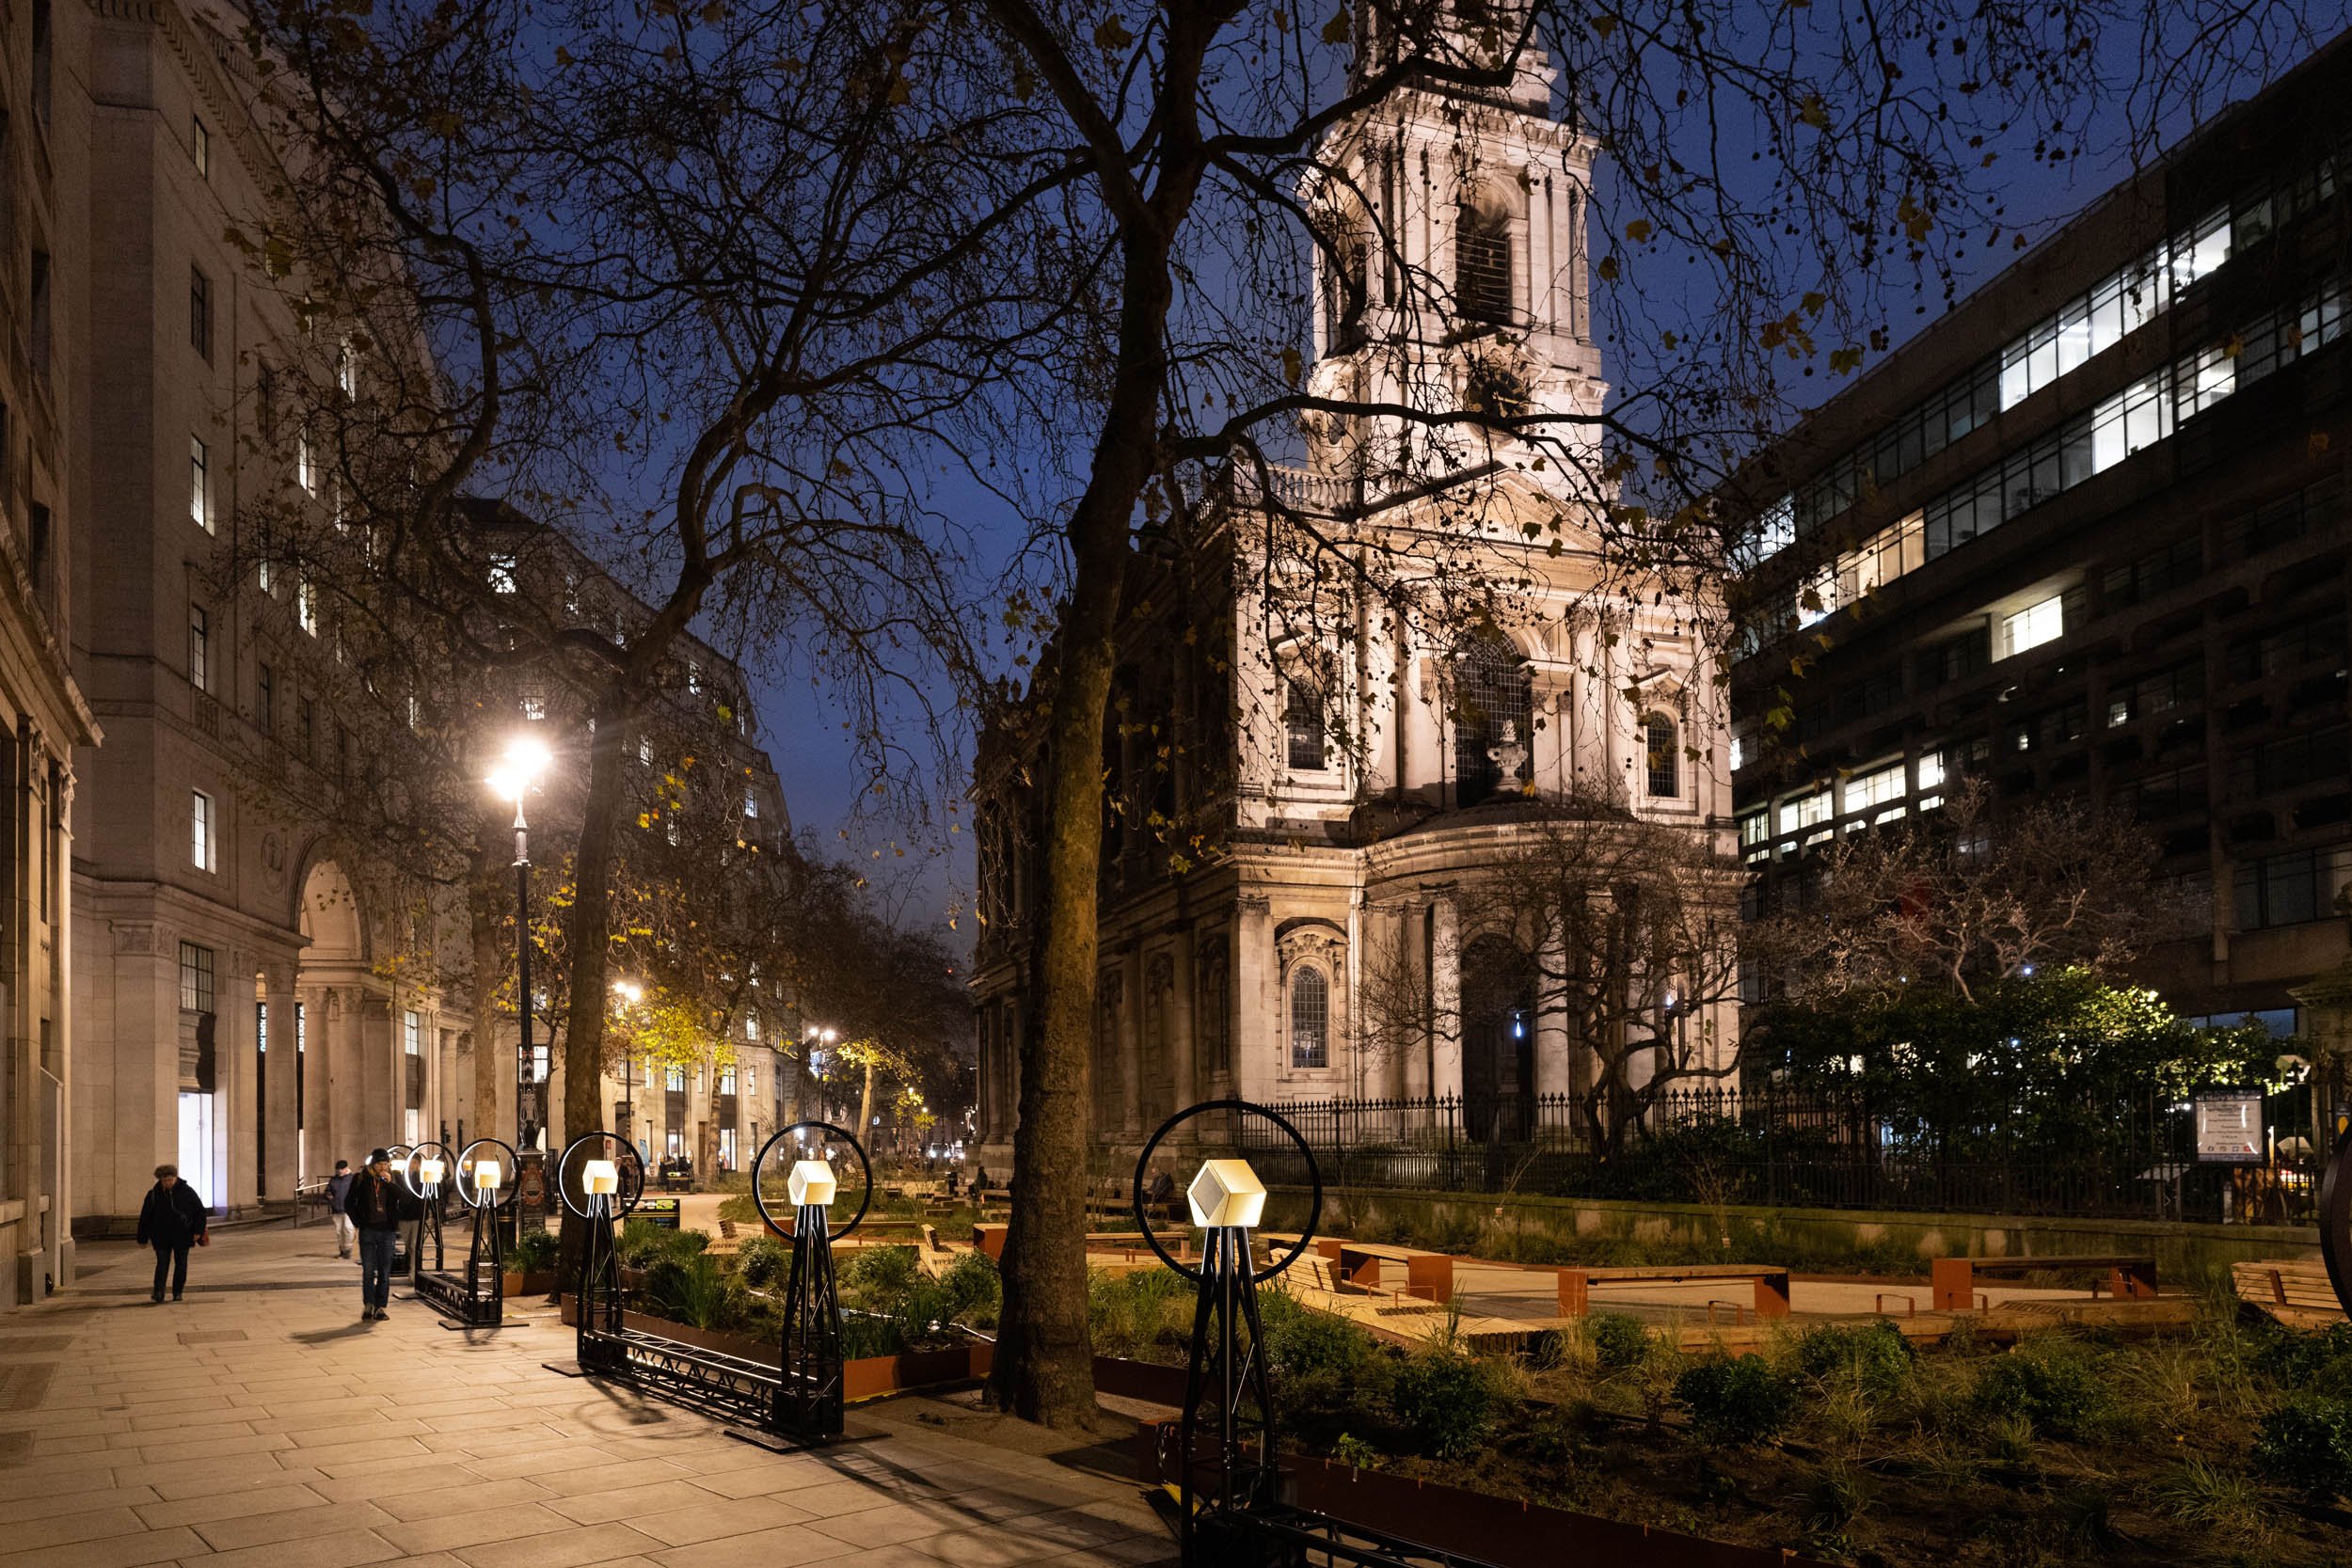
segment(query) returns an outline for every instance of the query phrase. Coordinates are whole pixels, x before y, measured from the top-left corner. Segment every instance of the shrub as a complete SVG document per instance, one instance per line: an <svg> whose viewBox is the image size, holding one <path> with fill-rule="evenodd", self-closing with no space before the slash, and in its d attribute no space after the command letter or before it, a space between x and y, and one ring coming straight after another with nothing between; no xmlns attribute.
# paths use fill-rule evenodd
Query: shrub
<svg viewBox="0 0 2352 1568"><path fill-rule="evenodd" d="M1458 1459L1481 1448L1491 1429L1495 1402L1491 1384L1474 1357L1459 1351L1432 1349L1407 1357L1395 1372L1389 1396L1397 1421L1416 1449L1442 1459Z"/></svg>
<svg viewBox="0 0 2352 1568"><path fill-rule="evenodd" d="M2352 1400L2326 1394L2298 1394L2264 1418L2252 1452L2254 1467L2265 1479L2322 1497L2339 1495L2352 1480Z"/></svg>
<svg viewBox="0 0 2352 1568"><path fill-rule="evenodd" d="M1915 1369L1916 1351L1890 1321L1879 1320L1867 1324L1823 1326L1806 1334L1796 1343L1796 1363L1805 1373L1823 1380L1840 1372L1850 1372L1869 1394L1885 1397L1899 1392L1911 1381Z"/></svg>
<svg viewBox="0 0 2352 1568"><path fill-rule="evenodd" d="M787 1283L790 1262L790 1250L773 1236L760 1235L744 1239L737 1254L738 1270L746 1285L758 1289L781 1289Z"/></svg>
<svg viewBox="0 0 2352 1568"><path fill-rule="evenodd" d="M2255 1368L2280 1387L2352 1399L2352 1323L2335 1323L2316 1332L2297 1332L2272 1325L2257 1342L2253 1354Z"/></svg>
<svg viewBox="0 0 2352 1568"><path fill-rule="evenodd" d="M1705 1442L1741 1447L1767 1441L1784 1431L1795 1415L1799 1399L1792 1381L1756 1354L1744 1354L1735 1357L1712 1357L1687 1368L1674 1383L1674 1399L1689 1412L1696 1433Z"/></svg>
<svg viewBox="0 0 2352 1568"><path fill-rule="evenodd" d="M2063 1342L2028 1343L1987 1364L1979 1374L1973 1401L1979 1409L1993 1415L2024 1418L2038 1431L2060 1437L2082 1436L2109 1412L2109 1391L2088 1358L2075 1346Z"/></svg>
<svg viewBox="0 0 2352 1568"><path fill-rule="evenodd" d="M723 1331L734 1327L740 1313L734 1299L737 1287L715 1257L697 1253L688 1258L661 1258L647 1273L645 1293L655 1310L662 1316L708 1331Z"/></svg>
<svg viewBox="0 0 2352 1568"><path fill-rule="evenodd" d="M982 1328L994 1326L1001 1307L1002 1284L996 1263L985 1254L976 1250L961 1256L941 1277L941 1283L952 1304L952 1316L957 1320Z"/></svg>
<svg viewBox="0 0 2352 1568"><path fill-rule="evenodd" d="M1285 1294L1269 1292L1261 1298L1262 1322L1265 1335L1264 1352L1277 1400L1281 1405L1300 1412L1346 1413L1367 1397L1376 1399L1388 1360L1373 1338L1355 1323L1301 1307Z"/></svg>
<svg viewBox="0 0 2352 1568"><path fill-rule="evenodd" d="M2191 1455L2149 1487L2150 1500L2158 1510L2185 1523L2207 1528L2249 1531L2258 1530L2263 1497L2245 1477Z"/></svg>
<svg viewBox="0 0 2352 1568"><path fill-rule="evenodd" d="M836 1282L846 1300L877 1312L895 1315L907 1293L914 1289L920 1272L913 1246L863 1247L844 1260L837 1268Z"/></svg>
<svg viewBox="0 0 2352 1568"><path fill-rule="evenodd" d="M1585 1330L1597 1362L1603 1369L1617 1370L1632 1366L1641 1360L1646 1353L1649 1341L1647 1330L1639 1319L1623 1313L1600 1312L1592 1314L1586 1320Z"/></svg>
<svg viewBox="0 0 2352 1568"><path fill-rule="evenodd" d="M1099 1270L1089 1276L1089 1310L1096 1348L1100 1354L1130 1356L1161 1346L1181 1346L1188 1341L1192 1309L1189 1281L1165 1269L1153 1268L1117 1275Z"/></svg>
<svg viewBox="0 0 2352 1568"><path fill-rule="evenodd" d="M559 1254L559 1239L553 1232L542 1231L526 1231L519 1236L516 1245L506 1256L507 1267L524 1273L553 1267Z"/></svg>

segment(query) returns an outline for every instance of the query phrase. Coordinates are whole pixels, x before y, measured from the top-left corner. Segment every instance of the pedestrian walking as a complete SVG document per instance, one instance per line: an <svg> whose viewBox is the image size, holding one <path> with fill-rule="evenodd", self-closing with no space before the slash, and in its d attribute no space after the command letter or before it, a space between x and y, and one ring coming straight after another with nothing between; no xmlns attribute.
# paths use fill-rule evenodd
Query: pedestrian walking
<svg viewBox="0 0 2352 1568"><path fill-rule="evenodd" d="M155 1182L144 1200L137 1222L136 1242L154 1247L156 1258L151 1302L163 1302L168 1273L171 1299L180 1301L185 1285L190 1247L209 1244L207 1209L194 1189L179 1179L175 1166L167 1163L155 1168Z"/></svg>
<svg viewBox="0 0 2352 1568"><path fill-rule="evenodd" d="M345 1205L357 1230L358 1247L362 1273L362 1322L383 1320L389 1316L387 1308L403 1208L401 1190L391 1174L389 1151L376 1148L369 1156L367 1167L352 1183Z"/></svg>
<svg viewBox="0 0 2352 1568"><path fill-rule="evenodd" d="M352 1255L355 1227L347 1211L348 1196L355 1179L347 1161L337 1160L334 1173L326 1185L336 1235L339 1257L349 1259Z"/></svg>

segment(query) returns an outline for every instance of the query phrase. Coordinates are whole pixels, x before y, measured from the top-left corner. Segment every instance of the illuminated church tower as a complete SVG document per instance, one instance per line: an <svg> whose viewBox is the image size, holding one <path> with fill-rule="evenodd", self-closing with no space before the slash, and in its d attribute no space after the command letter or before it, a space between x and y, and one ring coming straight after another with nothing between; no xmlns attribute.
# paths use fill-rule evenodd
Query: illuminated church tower
<svg viewBox="0 0 2352 1568"><path fill-rule="evenodd" d="M1598 415L1605 391L1590 325L1585 225L1594 144L1553 119L1555 70L1533 44L1518 54L1507 86L1470 87L1429 77L1336 129L1325 141L1311 199L1322 218L1315 257L1318 312L1310 390L1340 400L1492 415ZM1322 473L1354 478L1370 491L1422 484L1488 462L1533 465L1527 445L1486 424L1433 428L1369 416L1309 420L1310 465ZM1416 16L1382 21L1388 7L1361 7L1358 80L1410 52L1492 72L1509 54L1521 20L1506 6L1439 0ZM1574 483L1549 462L1548 486L1565 494ZM1574 425L1544 426L1555 439L1572 436Z"/></svg>

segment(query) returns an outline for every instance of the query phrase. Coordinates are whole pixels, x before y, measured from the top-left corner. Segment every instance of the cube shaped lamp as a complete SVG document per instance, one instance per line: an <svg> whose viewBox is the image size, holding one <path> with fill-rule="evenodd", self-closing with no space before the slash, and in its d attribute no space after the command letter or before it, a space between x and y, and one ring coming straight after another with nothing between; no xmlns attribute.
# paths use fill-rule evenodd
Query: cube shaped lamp
<svg viewBox="0 0 2352 1568"><path fill-rule="evenodd" d="M482 1191L495 1191L501 1185L502 1174L501 1164L497 1160L477 1160L473 1169L474 1187Z"/></svg>
<svg viewBox="0 0 2352 1568"><path fill-rule="evenodd" d="M582 1173L583 1191L592 1196L608 1196L616 1194L618 1189L618 1173L616 1161L609 1160L590 1160L583 1163Z"/></svg>
<svg viewBox="0 0 2352 1568"><path fill-rule="evenodd" d="M1267 1192L1246 1159L1213 1159L1205 1162L1186 1191L1193 1223L1201 1227L1255 1227L1261 1221Z"/></svg>
<svg viewBox="0 0 2352 1568"><path fill-rule="evenodd" d="M834 1201L837 1188L836 1178L828 1162L822 1159L796 1161L787 1179L787 1191L795 1207L828 1206Z"/></svg>
<svg viewBox="0 0 2352 1568"><path fill-rule="evenodd" d="M445 1179L447 1164L439 1158L428 1156L418 1162L419 1180L424 1186L436 1186Z"/></svg>

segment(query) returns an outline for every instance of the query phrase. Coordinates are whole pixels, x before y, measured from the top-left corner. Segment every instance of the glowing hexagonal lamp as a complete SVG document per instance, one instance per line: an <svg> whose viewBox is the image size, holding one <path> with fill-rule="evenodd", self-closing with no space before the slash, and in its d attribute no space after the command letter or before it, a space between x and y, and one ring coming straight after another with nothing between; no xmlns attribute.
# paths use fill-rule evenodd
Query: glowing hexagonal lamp
<svg viewBox="0 0 2352 1568"><path fill-rule="evenodd" d="M787 1179L787 1192L795 1207L828 1206L834 1201L837 1188L837 1180L828 1162L822 1159L807 1159L795 1162Z"/></svg>
<svg viewBox="0 0 2352 1568"><path fill-rule="evenodd" d="M478 1191L494 1192L501 1186L503 1174L499 1161L484 1159L476 1161L473 1170L473 1182Z"/></svg>
<svg viewBox="0 0 2352 1568"><path fill-rule="evenodd" d="M1213 1159L1205 1161L1187 1190L1187 1199L1194 1225L1204 1227L1255 1227L1261 1220L1267 1192L1247 1161L1240 1159Z"/></svg>
<svg viewBox="0 0 2352 1568"><path fill-rule="evenodd" d="M589 1160L582 1164L582 1182L584 1193L593 1196L609 1196L616 1194L618 1189L618 1172L616 1161L609 1160Z"/></svg>
<svg viewBox="0 0 2352 1568"><path fill-rule="evenodd" d="M447 1169L445 1162L438 1158L428 1156L419 1161L418 1167L420 1183L427 1187L437 1186L445 1178Z"/></svg>

